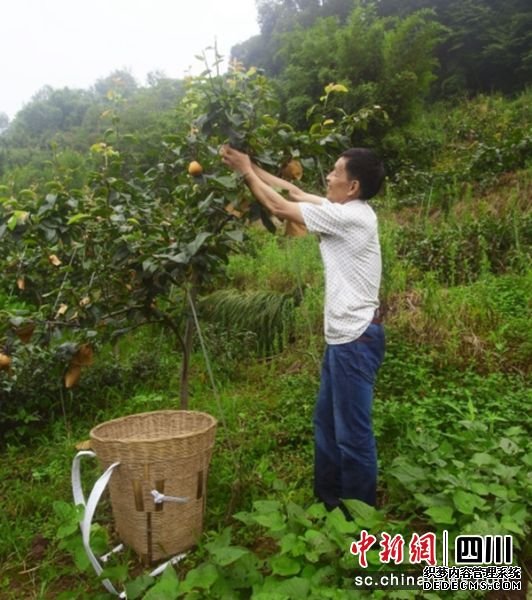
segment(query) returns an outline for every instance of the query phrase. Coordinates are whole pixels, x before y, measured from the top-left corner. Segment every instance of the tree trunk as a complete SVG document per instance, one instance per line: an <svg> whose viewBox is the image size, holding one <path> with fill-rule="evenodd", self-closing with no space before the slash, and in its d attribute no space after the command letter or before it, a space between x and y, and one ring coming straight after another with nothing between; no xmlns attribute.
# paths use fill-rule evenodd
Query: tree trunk
<svg viewBox="0 0 532 600"><path fill-rule="evenodd" d="M189 376L190 356L192 351L194 330L195 326L194 317L188 301L187 302L187 314L184 337L183 358L181 367L180 386L180 407L183 411L188 409L189 393ZM195 285L193 285L190 291L190 298L194 304L197 296L197 289Z"/></svg>

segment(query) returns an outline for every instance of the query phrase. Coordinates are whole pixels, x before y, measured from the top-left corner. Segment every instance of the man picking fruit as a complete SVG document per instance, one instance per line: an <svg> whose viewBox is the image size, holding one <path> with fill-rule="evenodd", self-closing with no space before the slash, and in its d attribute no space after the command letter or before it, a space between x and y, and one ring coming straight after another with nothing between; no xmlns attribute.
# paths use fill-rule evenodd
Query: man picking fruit
<svg viewBox="0 0 532 600"><path fill-rule="evenodd" d="M305 225L309 231L319 234L321 253L325 271L324 328L326 347L322 365L320 389L314 415L315 441L314 489L317 496L330 509L343 506L341 499L359 499L371 505L376 505L377 456L371 418L374 380L384 355L384 331L378 315L378 297L381 275L381 257L376 215L367 201L378 193L384 178L383 164L372 150L364 148L352 148L341 154L327 178L326 198L306 193L293 184L270 174L251 162L249 156L225 145L221 151L222 161L243 177L251 192L262 205L277 217ZM288 190L288 201L273 188Z"/></svg>

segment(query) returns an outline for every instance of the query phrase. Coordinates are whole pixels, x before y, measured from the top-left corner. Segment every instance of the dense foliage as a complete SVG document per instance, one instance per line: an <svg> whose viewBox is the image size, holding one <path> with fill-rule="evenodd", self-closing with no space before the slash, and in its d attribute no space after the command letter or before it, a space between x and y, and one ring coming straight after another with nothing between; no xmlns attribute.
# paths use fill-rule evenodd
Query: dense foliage
<svg viewBox="0 0 532 600"><path fill-rule="evenodd" d="M259 0L257 4L261 34L233 48L233 55L245 63L259 66L275 77L286 77L288 67L292 65L291 60L281 60L279 55L285 52L293 35L298 36L300 30L310 31L309 40L328 27L332 47L336 31L341 30L358 10L371 13L375 10L381 27L388 29L395 23L387 17L410 17L431 9L434 21L445 34L439 41L436 56L440 65L433 91L439 98L457 94L465 95L492 91L515 92L523 89L532 79L532 61L530 51L532 44L532 14L528 0L513 0L509 2L501 0L404 0L323 0L298 1L294 0ZM364 68L359 68L360 57L355 46L350 56L354 73L364 73ZM378 47L372 44L363 51L379 56ZM325 69L334 67L335 63L326 60L319 64Z"/></svg>

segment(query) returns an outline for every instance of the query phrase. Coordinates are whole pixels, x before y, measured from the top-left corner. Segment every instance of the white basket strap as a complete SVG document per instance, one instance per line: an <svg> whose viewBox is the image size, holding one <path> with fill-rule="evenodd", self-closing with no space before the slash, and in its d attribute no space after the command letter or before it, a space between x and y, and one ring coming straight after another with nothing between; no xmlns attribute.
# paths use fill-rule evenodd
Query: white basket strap
<svg viewBox="0 0 532 600"><path fill-rule="evenodd" d="M79 451L73 459L71 477L72 490L75 504L78 505L80 504L85 507L86 503L81 483L80 466L81 457L96 457L95 453L91 451Z"/></svg>
<svg viewBox="0 0 532 600"><path fill-rule="evenodd" d="M103 568L92 550L90 546L90 534L92 522L96 508L114 470L120 463L116 462L109 466L106 470L95 483L86 503L81 485L80 468L80 460L82 456L96 456L92 451L80 451L74 459L72 469L72 485L74 500L76 504L81 504L85 507L84 516L80 523L84 548L89 559L94 569L98 576L103 572ZM122 598L126 598L125 593L119 593L115 588L109 579L105 579L101 582L109 592Z"/></svg>
<svg viewBox="0 0 532 600"><path fill-rule="evenodd" d="M181 503L183 504L188 502L190 500L186 497L180 497L168 496L161 493L155 489L150 492L154 499L154 504L161 504L165 502L170 502Z"/></svg>

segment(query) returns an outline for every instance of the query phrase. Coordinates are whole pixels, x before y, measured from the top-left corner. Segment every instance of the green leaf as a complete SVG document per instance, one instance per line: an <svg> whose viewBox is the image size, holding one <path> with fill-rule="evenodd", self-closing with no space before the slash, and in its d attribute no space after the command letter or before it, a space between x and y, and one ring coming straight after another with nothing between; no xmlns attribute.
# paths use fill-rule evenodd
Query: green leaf
<svg viewBox="0 0 532 600"><path fill-rule="evenodd" d="M279 556L273 558L270 562L272 569L273 574L277 575L286 576L295 575L299 573L301 569L300 563L296 560L285 555Z"/></svg>
<svg viewBox="0 0 532 600"><path fill-rule="evenodd" d="M432 521L437 524L454 524L455 520L453 517L453 511L452 507L448 506L435 506L425 510L425 513L431 517Z"/></svg>
<svg viewBox="0 0 532 600"><path fill-rule="evenodd" d="M148 591L143 600L176 600L179 595L179 580L172 565L169 564L166 568L157 584Z"/></svg>
<svg viewBox="0 0 532 600"><path fill-rule="evenodd" d="M505 487L499 484L490 484L489 486L488 484L488 489L489 493L499 498L506 500L508 497L508 489Z"/></svg>
<svg viewBox="0 0 532 600"><path fill-rule="evenodd" d="M315 503L307 509L306 513L310 519L322 519L327 515L327 511L323 503Z"/></svg>
<svg viewBox="0 0 532 600"><path fill-rule="evenodd" d="M382 516L377 509L357 499L343 499L343 503L354 518L356 522L359 526L373 528L383 521Z"/></svg>
<svg viewBox="0 0 532 600"><path fill-rule="evenodd" d="M504 515L501 520L501 525L507 530L516 534L520 536L525 536L525 533L522 527L517 524L514 519L506 515Z"/></svg>
<svg viewBox="0 0 532 600"><path fill-rule="evenodd" d="M89 567L91 563L90 562L85 549L82 542L81 537L75 547L71 548L71 551L73 555L74 562L78 570L82 571L86 571Z"/></svg>
<svg viewBox="0 0 532 600"><path fill-rule="evenodd" d="M244 511L242 511L233 515L233 518L236 519L249 526L255 523L254 515L252 513Z"/></svg>
<svg viewBox="0 0 532 600"><path fill-rule="evenodd" d="M212 180L218 183L223 187L228 190L233 190L237 188L237 183L236 179L232 176L221 176L219 177L213 177Z"/></svg>
<svg viewBox="0 0 532 600"><path fill-rule="evenodd" d="M421 467L412 464L403 459L394 461L394 463L390 471L392 476L396 477L402 484L408 487L420 481L426 481L426 471Z"/></svg>
<svg viewBox="0 0 532 600"><path fill-rule="evenodd" d="M231 544L231 534L232 532L231 527L226 527L222 532L215 536L213 540L205 544L206 548L211 554L218 549L221 549L227 547Z"/></svg>
<svg viewBox="0 0 532 600"><path fill-rule="evenodd" d="M84 510L83 506L81 504L77 506L73 504L60 500L53 502L52 506L55 513L62 521L68 521L77 523L83 514Z"/></svg>
<svg viewBox="0 0 532 600"><path fill-rule="evenodd" d="M346 534L354 534L356 527L354 521L347 521L347 520L340 508L336 508L328 514L326 522L331 528L339 533Z"/></svg>
<svg viewBox="0 0 532 600"><path fill-rule="evenodd" d="M472 456L471 461L472 463L478 466L482 466L492 464L494 461L493 457L486 453L476 453Z"/></svg>
<svg viewBox="0 0 532 600"><path fill-rule="evenodd" d="M184 252L180 252L180 253L172 255L157 255L158 259L160 257L169 259L170 260L178 264L186 264L188 263L190 259L190 255L188 253Z"/></svg>
<svg viewBox="0 0 532 600"><path fill-rule="evenodd" d="M479 496L475 494L470 493L463 490L457 490L453 496L453 501L456 507L461 513L470 515L474 514L476 508L480 508L485 505L485 501Z"/></svg>
<svg viewBox="0 0 532 600"><path fill-rule="evenodd" d="M196 237L191 243L187 244L187 250L190 254L190 256L194 256L205 242L208 238L212 236L212 234L208 232L200 232Z"/></svg>
<svg viewBox="0 0 532 600"><path fill-rule="evenodd" d="M310 590L310 582L308 579L300 577L293 577L289 579L281 582L277 587L276 592L283 594L287 594L290 599L299 599L308 597Z"/></svg>
<svg viewBox="0 0 532 600"><path fill-rule="evenodd" d="M519 447L515 442L508 438L502 438L500 441L499 445L503 451L507 454L511 455L515 454L519 452Z"/></svg>
<svg viewBox="0 0 532 600"><path fill-rule="evenodd" d="M293 522L302 525L306 528L311 528L312 524L305 511L301 506L293 502L289 501L286 506L288 518L288 522Z"/></svg>
<svg viewBox="0 0 532 600"><path fill-rule="evenodd" d="M335 544L331 541L330 537L321 532L313 530L307 530L304 535L304 537L307 542L312 548L314 552L309 553L319 558L320 555L335 551ZM311 562L315 562L315 560L311 560ZM309 552L305 555L308 556Z"/></svg>
<svg viewBox="0 0 532 600"><path fill-rule="evenodd" d="M508 481L514 479L517 474L521 471L519 466L513 467L500 463L493 469L494 474L501 476L504 481Z"/></svg>
<svg viewBox="0 0 532 600"><path fill-rule="evenodd" d="M280 543L281 550L280 551L281 554L290 554L295 557L304 555L306 551L306 545L304 541L300 537L293 533L288 533L281 538Z"/></svg>
<svg viewBox="0 0 532 600"><path fill-rule="evenodd" d="M209 564L204 564L188 572L185 580L182 585L183 591L187 592L193 589L209 589L216 581L219 577L219 572L215 565Z"/></svg>
<svg viewBox="0 0 532 600"><path fill-rule="evenodd" d="M281 510L282 506L280 502L272 500L259 500L253 502L253 507L255 511L262 513L277 512Z"/></svg>
<svg viewBox="0 0 532 600"><path fill-rule="evenodd" d="M481 482L479 482L473 481L474 482L471 482L469 488L470 486L471 491L475 493L476 494L483 495L487 495L491 492L489 492L489 487L485 484Z"/></svg>
<svg viewBox="0 0 532 600"><path fill-rule="evenodd" d="M241 230L237 230L233 231L230 231L226 233L227 237L234 241L239 243L243 242L244 238L244 232Z"/></svg>
<svg viewBox="0 0 532 600"><path fill-rule="evenodd" d="M272 531L278 531L284 528L285 524L285 516L278 512L273 512L271 513L255 515L254 519L256 523L261 525Z"/></svg>
<svg viewBox="0 0 532 600"><path fill-rule="evenodd" d="M127 596L128 600L136 600L141 597L144 592L151 586L154 581L154 578L148 575L144 574L131 581L125 583L125 589Z"/></svg>
<svg viewBox="0 0 532 600"><path fill-rule="evenodd" d="M223 567L227 566L235 562L242 557L247 555L250 553L247 549L243 548L227 546L226 547L216 548L211 550L211 554L215 563Z"/></svg>
<svg viewBox="0 0 532 600"><path fill-rule="evenodd" d="M123 582L127 579L128 575L128 564L119 564L117 565L109 566L105 567L99 577L100 580L105 579L109 579L115 581Z"/></svg>
<svg viewBox="0 0 532 600"><path fill-rule="evenodd" d="M78 213L70 218L67 223L67 225L71 225L84 220L91 218L91 214L82 213Z"/></svg>
<svg viewBox="0 0 532 600"><path fill-rule="evenodd" d="M76 522L72 522L61 525L58 529L56 535L58 539L62 539L71 535L75 533L79 530L79 524Z"/></svg>
<svg viewBox="0 0 532 600"><path fill-rule="evenodd" d="M333 84L331 83L325 87L325 92L327 95L333 92L347 93L348 91L347 87L341 84Z"/></svg>

